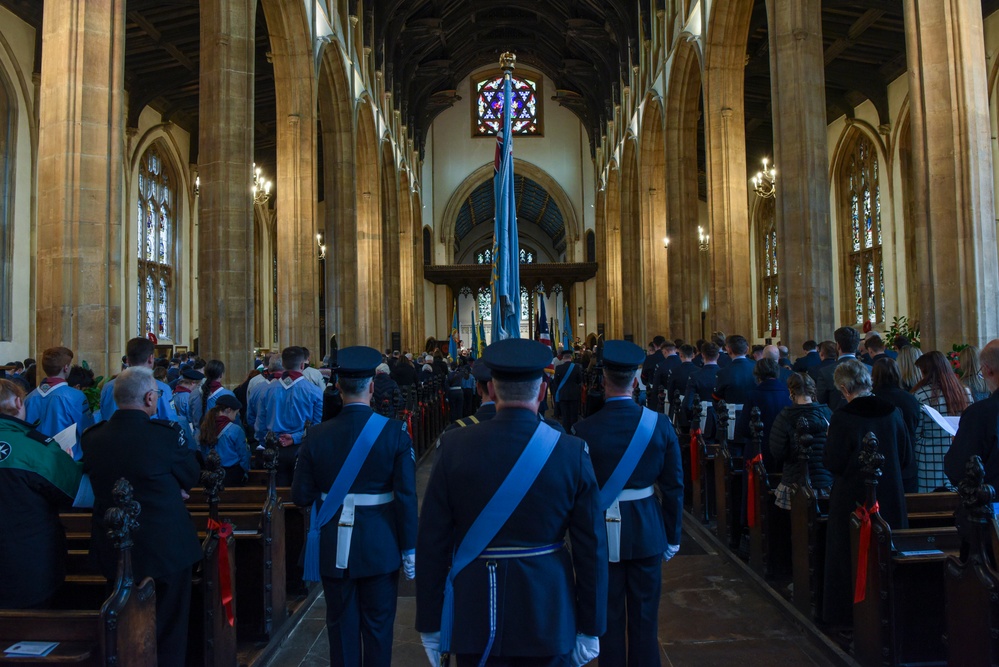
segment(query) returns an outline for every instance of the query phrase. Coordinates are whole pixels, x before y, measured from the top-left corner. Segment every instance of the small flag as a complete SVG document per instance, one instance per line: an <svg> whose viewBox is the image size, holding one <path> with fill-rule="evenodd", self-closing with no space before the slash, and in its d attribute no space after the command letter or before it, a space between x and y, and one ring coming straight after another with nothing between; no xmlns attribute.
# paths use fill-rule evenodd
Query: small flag
<svg viewBox="0 0 999 667"><path fill-rule="evenodd" d="M573 324L570 318L568 302L567 297L564 301L564 309L562 337L563 337L563 349L568 350L572 350L572 332L574 329Z"/></svg>
<svg viewBox="0 0 999 667"><path fill-rule="evenodd" d="M538 322L538 341L550 347L551 347L551 339L546 312L544 295L540 292L538 293L540 304Z"/></svg>
<svg viewBox="0 0 999 667"><path fill-rule="evenodd" d="M513 96L511 88L512 73L508 68L504 73L503 114L503 127L497 138L496 172L494 178L494 199L495 203L494 220L493 267L490 284L493 300L492 323L492 342L508 338L520 338L520 285L519 246L516 213L516 196L514 185L513 140L511 110L513 106Z"/></svg>
<svg viewBox="0 0 999 667"><path fill-rule="evenodd" d="M475 320L475 308L473 307L471 315L472 330L471 347L469 352L469 356L473 361L479 357L479 332Z"/></svg>
<svg viewBox="0 0 999 667"><path fill-rule="evenodd" d="M449 342L449 355L452 360L457 360L458 356L459 348L458 344L460 339L458 312L456 301L454 303L452 329Z"/></svg>

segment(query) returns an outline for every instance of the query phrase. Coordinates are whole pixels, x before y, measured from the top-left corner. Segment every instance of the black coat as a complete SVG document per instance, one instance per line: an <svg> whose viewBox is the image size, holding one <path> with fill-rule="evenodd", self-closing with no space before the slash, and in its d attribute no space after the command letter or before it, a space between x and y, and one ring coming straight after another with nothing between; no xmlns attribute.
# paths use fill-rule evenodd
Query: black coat
<svg viewBox="0 0 999 667"><path fill-rule="evenodd" d="M203 558L196 531L181 495L181 490L189 490L198 482L200 470L193 451L188 448L182 428L177 423L150 419L143 411L118 409L110 418L91 427L82 435L84 473L89 473L94 495L91 544L102 572L110 581L114 577L117 563L103 520L105 511L114 505L112 487L119 478L127 478L134 490L134 499L140 503L139 528L132 532L134 543L132 558L136 581L148 576L156 578L179 572Z"/></svg>
<svg viewBox="0 0 999 667"><path fill-rule="evenodd" d="M965 475L967 463L973 455L981 456L985 472L985 482L999 488L999 389L985 400L969 405L962 415L958 430L944 458L945 471L950 481L956 486Z"/></svg>
<svg viewBox="0 0 999 667"><path fill-rule="evenodd" d="M400 388L410 386L417 384L418 378L418 374L417 370L413 364L407 360L400 360L391 371L391 378L396 381Z"/></svg>
<svg viewBox="0 0 999 667"><path fill-rule="evenodd" d="M792 367L793 372L808 372L813 367L818 365L821 361L817 350L811 351L796 359Z"/></svg>
<svg viewBox="0 0 999 667"><path fill-rule="evenodd" d="M756 363L746 357L739 357L731 360L726 366L719 366L714 393L715 400L722 400L731 405L741 405L746 403L750 394L756 387L756 383L753 372Z"/></svg>
<svg viewBox="0 0 999 667"><path fill-rule="evenodd" d="M772 427L779 413L792 403L786 385L782 385L777 379L766 379L751 391L737 417L735 428L735 440L746 442L745 457L747 461L762 453L764 466L769 474L781 470L773 459L768 444ZM761 444L762 451L757 451L753 445L750 432L751 412L754 407L759 407L763 430Z"/></svg>
<svg viewBox="0 0 999 667"><path fill-rule="evenodd" d="M535 481L489 545L493 546L537 546L560 543L569 535L573 549L529 558L500 559L496 570L497 602L497 629L491 656L555 656L571 652L578 632L599 637L606 629L608 567L605 524L597 503L598 486L584 441L563 434ZM490 421L443 433L440 448L423 500L417 544L418 563L416 629L421 632L439 631L444 591L452 554L520 456L539 423L536 412L512 407L501 411ZM489 578L486 559L477 559L457 575L454 586L454 617L452 650L457 653L481 653L489 637Z"/></svg>
<svg viewBox="0 0 999 667"><path fill-rule="evenodd" d="M911 442L900 412L890 403L875 396L858 397L834 413L831 419L823 463L835 478L830 496L827 533L823 620L831 624L847 624L851 622L853 591L850 537L850 516L865 499L866 487L859 461L863 438L870 431L878 437L879 451L885 458L883 473L876 488L881 517L895 530L908 527L901 471L913 456Z"/></svg>
<svg viewBox="0 0 999 667"><path fill-rule="evenodd" d="M559 364L555 369L551 385L553 393L557 396L557 401L562 402L578 402L581 398L581 394L583 378L582 365L572 362ZM566 378L564 384L562 378ZM569 375L566 379L567 372Z"/></svg>
<svg viewBox="0 0 999 667"><path fill-rule="evenodd" d="M394 419L389 421L377 439L349 489L349 493L378 494L391 491L396 495L394 501L383 505L357 507L347 570L336 569L339 510L321 530L320 547L320 573L325 577L366 577L397 571L401 563L401 552L416 548L417 506L415 484L415 457L405 423ZM321 494L328 492L345 461L349 452L372 412L370 406L359 404L347 404L336 418L310 428L300 449L291 490L292 500L300 507L307 508L320 499Z"/></svg>
<svg viewBox="0 0 999 667"><path fill-rule="evenodd" d="M839 357L834 363L825 363L809 371L816 383L816 393L818 402L827 404L834 412L846 405L846 401L839 389L835 386L834 375L837 366L849 359L858 359L853 355ZM872 370L869 365L868 371Z"/></svg>
<svg viewBox="0 0 999 667"><path fill-rule="evenodd" d="M829 424L832 414L828 407L822 404L813 403L785 407L777 416L772 425L769 436L769 449L772 456L774 466L783 470L782 483L787 486L803 483L806 466L792 456L792 448L799 420L805 418L808 425L808 432L813 438L807 464L811 487L815 489L828 489L832 486L833 476L823 465L823 458Z"/></svg>
<svg viewBox="0 0 999 667"><path fill-rule="evenodd" d="M387 417L394 417L403 404L403 398L399 386L388 374L383 373L379 373L375 375L373 382L374 386L374 391L372 399L372 407L380 414Z"/></svg>
<svg viewBox="0 0 999 667"><path fill-rule="evenodd" d="M910 439L914 447L916 440L916 430L921 421L922 407L920 403L913 395L898 387L883 387L875 391L875 395L893 404L900 411L903 421L906 426ZM918 492L918 468L916 459L914 455L902 471L903 484L907 492Z"/></svg>

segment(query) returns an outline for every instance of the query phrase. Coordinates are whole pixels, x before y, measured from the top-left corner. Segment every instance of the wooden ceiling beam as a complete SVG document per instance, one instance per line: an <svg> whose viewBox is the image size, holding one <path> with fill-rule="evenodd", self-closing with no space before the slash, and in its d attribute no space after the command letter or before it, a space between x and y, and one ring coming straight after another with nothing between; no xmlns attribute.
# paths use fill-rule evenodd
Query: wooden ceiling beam
<svg viewBox="0 0 999 667"><path fill-rule="evenodd" d="M172 42L165 40L159 30L137 10L132 10L127 12L126 17L137 26L159 47L168 53L178 62L189 71L194 72L198 72L198 66L185 54L176 46Z"/></svg>

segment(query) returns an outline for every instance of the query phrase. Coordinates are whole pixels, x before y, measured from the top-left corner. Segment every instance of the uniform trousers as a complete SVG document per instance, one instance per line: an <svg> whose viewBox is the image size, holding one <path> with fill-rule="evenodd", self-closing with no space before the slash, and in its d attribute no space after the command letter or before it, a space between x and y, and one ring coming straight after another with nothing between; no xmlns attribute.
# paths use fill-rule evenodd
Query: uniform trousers
<svg viewBox="0 0 999 667"><path fill-rule="evenodd" d="M357 578L336 578L323 576L322 581L327 610L326 620L330 649L330 659L332 667L390 667L398 591L399 570L386 574Z"/></svg>
<svg viewBox="0 0 999 667"><path fill-rule="evenodd" d="M607 631L600 639L600 667L640 667L659 666L661 650L658 639L658 612L661 587L661 554L652 557L626 560L616 563L609 563L607 622Z"/></svg>
<svg viewBox="0 0 999 667"><path fill-rule="evenodd" d="M156 598L156 623L157 661L158 667L184 667L186 661L187 639L192 590L192 571L189 566L179 571L154 579Z"/></svg>
<svg viewBox="0 0 999 667"><path fill-rule="evenodd" d="M286 447L280 447L278 450L278 464L276 476L276 483L278 487L286 487L291 486L293 479L300 443Z"/></svg>
<svg viewBox="0 0 999 667"><path fill-rule="evenodd" d="M568 401L558 401L559 415L561 423L566 432L570 434L572 426L579 420L579 400L572 400Z"/></svg>
<svg viewBox="0 0 999 667"><path fill-rule="evenodd" d="M535 657L490 657L486 662L486 667L569 667L571 654L561 656ZM456 654L457 667L478 667L482 655L467 654Z"/></svg>

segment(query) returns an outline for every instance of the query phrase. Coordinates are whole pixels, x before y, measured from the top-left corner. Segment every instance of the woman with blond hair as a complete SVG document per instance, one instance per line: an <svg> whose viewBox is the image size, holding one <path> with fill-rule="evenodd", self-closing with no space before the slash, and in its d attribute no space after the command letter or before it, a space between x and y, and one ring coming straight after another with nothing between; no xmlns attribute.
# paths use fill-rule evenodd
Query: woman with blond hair
<svg viewBox="0 0 999 667"><path fill-rule="evenodd" d="M978 348L972 345L967 345L958 355L960 381L970 392L974 403L989 397L990 393L982 375Z"/></svg>
<svg viewBox="0 0 999 667"><path fill-rule="evenodd" d="M922 378L922 374L915 362L923 355L918 348L908 345L899 350L897 361L900 378L900 386L903 390L911 392Z"/></svg>

